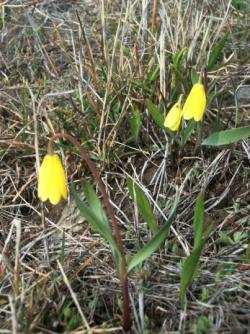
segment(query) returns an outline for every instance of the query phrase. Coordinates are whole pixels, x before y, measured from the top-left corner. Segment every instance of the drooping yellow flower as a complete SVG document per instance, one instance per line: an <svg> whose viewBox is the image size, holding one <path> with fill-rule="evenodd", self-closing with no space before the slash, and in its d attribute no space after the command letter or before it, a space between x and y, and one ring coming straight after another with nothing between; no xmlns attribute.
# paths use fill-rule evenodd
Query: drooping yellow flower
<svg viewBox="0 0 250 334"><path fill-rule="evenodd" d="M192 88L183 107L183 116L185 120L188 120L194 118L195 121L199 121L202 120L204 112L205 112L206 104L206 96L204 87L202 83L196 83Z"/></svg>
<svg viewBox="0 0 250 334"><path fill-rule="evenodd" d="M67 183L65 173L60 159L57 154L47 154L44 158L39 171L38 184L38 197L43 201L49 200L54 205L58 204L62 198L67 199Z"/></svg>
<svg viewBox="0 0 250 334"><path fill-rule="evenodd" d="M164 122L164 127L166 127L170 129L172 131L178 131L181 122L182 110L180 100L176 103L175 103L166 116Z"/></svg>

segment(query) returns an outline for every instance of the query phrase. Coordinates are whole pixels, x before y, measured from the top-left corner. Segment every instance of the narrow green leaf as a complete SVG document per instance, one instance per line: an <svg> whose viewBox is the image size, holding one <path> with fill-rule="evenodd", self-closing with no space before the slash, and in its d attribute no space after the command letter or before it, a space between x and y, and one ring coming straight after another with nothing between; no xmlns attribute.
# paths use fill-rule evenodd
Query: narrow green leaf
<svg viewBox="0 0 250 334"><path fill-rule="evenodd" d="M151 83L157 79L159 77L160 73L160 68L157 66L153 72L151 70L151 72L147 74L147 80L150 84Z"/></svg>
<svg viewBox="0 0 250 334"><path fill-rule="evenodd" d="M175 214L179 200L179 194L178 194L175 199L171 212L167 221L165 224L150 241L133 256L128 263L128 272L129 272L135 267L146 259L151 256L154 251L158 249L161 244L165 239L168 232L174 220Z"/></svg>
<svg viewBox="0 0 250 334"><path fill-rule="evenodd" d="M250 126L245 126L247 127L243 127L222 131L220 131L212 134L202 142L202 145L206 145L215 146L225 145L237 142L237 141L242 140L250 136Z"/></svg>
<svg viewBox="0 0 250 334"><path fill-rule="evenodd" d="M231 237L224 232L223 231L219 231L218 233L221 241L225 243L227 243L233 245L234 243L234 242Z"/></svg>
<svg viewBox="0 0 250 334"><path fill-rule="evenodd" d="M155 122L160 128L164 129L164 117L159 111L157 107L153 104L151 100L147 99L146 100L146 105L151 116Z"/></svg>
<svg viewBox="0 0 250 334"><path fill-rule="evenodd" d="M193 225L194 229L194 247L192 252L184 261L181 273L180 292L180 301L183 306L186 290L190 285L196 272L198 269L199 261L202 249L209 236L209 235L213 228L210 224L204 232L204 195L201 191L197 197L194 212L194 221Z"/></svg>
<svg viewBox="0 0 250 334"><path fill-rule="evenodd" d="M214 69L214 65L216 64L218 60L221 55L222 51L224 47L228 37L228 33L224 35L215 45L209 56L207 63L207 70L210 71Z"/></svg>
<svg viewBox="0 0 250 334"><path fill-rule="evenodd" d="M182 306L184 303L185 296L186 290L189 286L190 285L197 270L202 248L204 243L202 243L204 242L200 243L198 247L193 250L193 251L184 261L181 273L180 292L180 302Z"/></svg>
<svg viewBox="0 0 250 334"><path fill-rule="evenodd" d="M191 119L188 123L187 127L181 131L181 145L184 146L191 136L194 129L196 125L196 122L192 120Z"/></svg>
<svg viewBox="0 0 250 334"><path fill-rule="evenodd" d="M198 197L197 198L195 207L194 212L194 248L195 248L201 243L202 239L203 232L204 218L204 197L203 193L199 193Z"/></svg>
<svg viewBox="0 0 250 334"><path fill-rule="evenodd" d="M138 143L139 140L139 136L142 123L142 117L141 112L137 109L135 109L132 114L132 116L130 122L130 126L132 135L135 142Z"/></svg>
<svg viewBox="0 0 250 334"><path fill-rule="evenodd" d="M207 100L206 108L208 108L215 99L217 97L221 97L223 93L223 91L221 90L219 91L217 91L213 92L213 91L210 93L208 93Z"/></svg>
<svg viewBox="0 0 250 334"><path fill-rule="evenodd" d="M186 48L184 48L175 54L173 58L173 66L178 70L180 70L182 66L183 61L186 60L186 56L188 51L188 48L184 47Z"/></svg>
<svg viewBox="0 0 250 334"><path fill-rule="evenodd" d="M120 261L120 254L119 249L113 237L112 231L110 227L106 225L106 223L100 219L99 218L96 214L95 211L86 206L86 204L81 200L74 187L72 184L71 189L72 193L78 207L82 216L86 218L86 219L90 224L93 228L96 231L109 243L113 253L117 265L119 265Z"/></svg>
<svg viewBox="0 0 250 334"><path fill-rule="evenodd" d="M91 210L92 210L99 219L101 221L109 228L109 225L107 217L103 209L102 205L93 188L89 182L85 180L81 183L81 184L87 201Z"/></svg>
<svg viewBox="0 0 250 334"><path fill-rule="evenodd" d="M199 76L195 69L192 68L191 71L191 80L193 85L197 83L199 80Z"/></svg>
<svg viewBox="0 0 250 334"><path fill-rule="evenodd" d="M158 228L157 221L154 215L147 197L146 196L141 188L129 177L127 177L127 183L130 195L131 196L134 201L135 199L140 214L141 214L146 222L153 233L154 234L158 233Z"/></svg>

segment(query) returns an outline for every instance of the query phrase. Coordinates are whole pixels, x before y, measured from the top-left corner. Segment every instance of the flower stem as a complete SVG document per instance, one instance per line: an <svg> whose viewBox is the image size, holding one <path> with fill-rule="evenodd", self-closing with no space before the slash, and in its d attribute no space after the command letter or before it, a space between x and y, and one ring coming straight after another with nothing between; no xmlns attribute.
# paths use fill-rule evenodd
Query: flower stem
<svg viewBox="0 0 250 334"><path fill-rule="evenodd" d="M199 83L202 83L205 79L206 72L205 67L202 67L200 72L199 79Z"/></svg>
<svg viewBox="0 0 250 334"><path fill-rule="evenodd" d="M117 222L116 218L103 182L100 177L95 166L95 165L89 157L88 153L83 149L82 145L78 142L76 138L71 135L64 133L57 133L49 140L48 147L48 153L51 154L53 153L53 144L55 140L59 138L63 138L67 140L73 144L79 151L82 158L86 163L93 176L94 177L101 192L103 197L103 202L111 222L116 242L120 252L121 256L121 262L120 275L121 287L123 298L123 327L125 331L129 330L131 326L130 319L129 294L128 289L128 281L127 268L124 249L120 232L119 226Z"/></svg>

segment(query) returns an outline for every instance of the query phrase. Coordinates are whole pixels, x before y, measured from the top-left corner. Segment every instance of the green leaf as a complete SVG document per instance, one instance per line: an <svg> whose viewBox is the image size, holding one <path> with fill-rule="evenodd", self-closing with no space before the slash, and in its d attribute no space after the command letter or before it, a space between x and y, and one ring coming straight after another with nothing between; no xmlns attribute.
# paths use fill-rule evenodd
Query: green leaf
<svg viewBox="0 0 250 334"><path fill-rule="evenodd" d="M235 243L237 243L241 241L245 238L247 238L248 234L242 231L236 231L235 233L234 231L233 238Z"/></svg>
<svg viewBox="0 0 250 334"><path fill-rule="evenodd" d="M243 127L222 131L220 131L212 134L202 142L202 145L218 146L223 145L234 143L240 140L242 140L250 136L250 126L245 126L247 127Z"/></svg>
<svg viewBox="0 0 250 334"><path fill-rule="evenodd" d="M228 37L228 33L224 35L215 45L209 56L207 63L207 70L210 71L214 69L214 66L217 62L221 54L226 42Z"/></svg>
<svg viewBox="0 0 250 334"><path fill-rule="evenodd" d="M188 51L188 48L186 47L184 48L175 54L173 58L173 66L178 70L180 70L182 66L183 61L186 60L186 56Z"/></svg>
<svg viewBox="0 0 250 334"><path fill-rule="evenodd" d="M160 74L160 69L158 65L153 72L151 70L150 73L147 73L147 80L150 84L158 78Z"/></svg>
<svg viewBox="0 0 250 334"><path fill-rule="evenodd" d="M146 100L146 107L147 107L149 112L151 116L155 122L160 128L164 129L164 117L159 111L157 107L153 104L151 100L147 99Z"/></svg>
<svg viewBox="0 0 250 334"><path fill-rule="evenodd" d="M99 219L101 222L102 220L109 229L109 225L107 217L103 209L102 205L93 188L89 182L85 180L81 183L81 184L87 201L91 210L92 210Z"/></svg>
<svg viewBox="0 0 250 334"><path fill-rule="evenodd" d="M247 5L246 0L232 0L232 6L237 10L242 11L246 11L247 9Z"/></svg>
<svg viewBox="0 0 250 334"><path fill-rule="evenodd" d="M158 229L157 220L156 220L152 210L148 199L141 188L129 177L127 177L127 183L130 195L134 201L136 201L137 206L140 214L141 214L148 225L149 229L150 228L154 235L158 232Z"/></svg>
<svg viewBox="0 0 250 334"><path fill-rule="evenodd" d="M204 232L204 228L203 230L204 224L204 195L201 191L197 197L194 212L194 221L193 225L194 229L194 247L192 252L185 260L183 264L181 273L180 292L180 301L183 306L186 290L190 285L196 272L198 269L199 261L202 249L210 233L213 229L211 225L208 226Z"/></svg>
<svg viewBox="0 0 250 334"><path fill-rule="evenodd" d="M139 135L142 123L142 117L141 112L137 109L135 109L132 114L132 117L130 121L130 126L132 135L135 142L138 143L139 139Z"/></svg>
<svg viewBox="0 0 250 334"><path fill-rule="evenodd" d="M195 248L201 243L202 239L203 230L204 220L204 197L203 193L199 193L198 197L197 198L195 207L194 212L194 248Z"/></svg>
<svg viewBox="0 0 250 334"><path fill-rule="evenodd" d="M184 303L185 296L186 290L189 286L190 285L197 270L200 256L203 245L203 243L200 243L198 247L193 250L193 251L184 261L181 273L180 292L180 302L182 306Z"/></svg>
<svg viewBox="0 0 250 334"><path fill-rule="evenodd" d="M215 99L217 97L221 97L223 93L223 90L218 91L209 93L208 91L208 94L206 108L208 108Z"/></svg>
<svg viewBox="0 0 250 334"><path fill-rule="evenodd" d="M195 69L192 68L191 71L191 80L193 85L197 83L199 80L199 76Z"/></svg>
<svg viewBox="0 0 250 334"><path fill-rule="evenodd" d="M226 234L226 233L222 231L218 231L220 232L218 233L221 241L227 244L229 244L233 245L234 243L234 242L231 237Z"/></svg>
<svg viewBox="0 0 250 334"><path fill-rule="evenodd" d="M150 241L133 256L128 263L128 272L129 272L135 267L141 263L146 259L151 256L154 251L158 249L163 241L164 241L174 219L175 215L175 214L179 200L179 194L178 194L175 199L171 212L167 221L165 224Z"/></svg>
<svg viewBox="0 0 250 334"><path fill-rule="evenodd" d="M191 136L194 129L196 125L196 122L192 120L191 119L188 123L187 127L181 131L181 145L184 146Z"/></svg>
<svg viewBox="0 0 250 334"><path fill-rule="evenodd" d="M112 250L115 259L117 264L120 263L120 254L119 249L113 237L113 235L112 231L110 227L105 220L106 219L101 219L95 208L91 208L89 207L81 200L74 187L72 184L71 189L72 193L80 212L84 218L88 221L95 231L97 231L109 244ZM86 194L85 195L87 198Z"/></svg>

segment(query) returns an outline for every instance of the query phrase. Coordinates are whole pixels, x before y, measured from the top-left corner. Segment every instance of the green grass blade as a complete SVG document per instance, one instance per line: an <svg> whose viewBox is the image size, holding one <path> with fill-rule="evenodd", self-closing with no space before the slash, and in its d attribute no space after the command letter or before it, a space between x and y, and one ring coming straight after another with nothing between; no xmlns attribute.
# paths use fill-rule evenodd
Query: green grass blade
<svg viewBox="0 0 250 334"><path fill-rule="evenodd" d="M132 116L130 120L130 126L132 135L135 142L136 143L138 143L139 139L139 136L142 123L142 116L139 110L137 109L135 109L132 114Z"/></svg>
<svg viewBox="0 0 250 334"><path fill-rule="evenodd" d="M195 248L201 243L202 239L203 232L204 218L204 197L203 193L199 193L198 197L197 198L195 207L194 212L194 248Z"/></svg>
<svg viewBox="0 0 250 334"><path fill-rule="evenodd" d="M182 49L173 56L173 65L177 70L181 70L183 63L186 59L187 54L188 52L188 48L186 47Z"/></svg>
<svg viewBox="0 0 250 334"><path fill-rule="evenodd" d="M222 51L224 47L228 37L228 33L224 35L215 45L209 56L207 64L207 70L210 71L214 69L214 67L219 59L219 58L221 55Z"/></svg>
<svg viewBox="0 0 250 334"><path fill-rule="evenodd" d="M184 262L181 273L180 292L180 302L182 306L184 303L185 296L186 290L189 286L190 285L197 270L201 253L202 248L204 243L200 243L198 247L194 249L190 256L187 257Z"/></svg>
<svg viewBox="0 0 250 334"><path fill-rule="evenodd" d="M153 104L151 100L147 99L146 100L146 107L147 107L149 112L151 116L155 122L160 128L164 129L164 117L160 112L157 107Z"/></svg>
<svg viewBox="0 0 250 334"><path fill-rule="evenodd" d="M237 142L237 141L242 140L250 136L250 126L245 126L247 127L243 127L222 131L220 131L212 134L202 142L202 145L206 145L215 146L225 145Z"/></svg>
<svg viewBox="0 0 250 334"><path fill-rule="evenodd" d="M128 263L128 272L129 272L135 267L141 263L146 259L152 255L154 251L158 249L161 244L165 239L168 232L174 220L175 214L179 200L179 194L178 194L175 199L171 212L167 221L165 224L150 241L133 256Z"/></svg>
<svg viewBox="0 0 250 334"><path fill-rule="evenodd" d="M154 215L152 210L148 199L141 188L129 177L127 177L127 183L129 191L129 193L132 198L136 202L139 212L143 217L151 231L152 231L154 235L158 232L158 226L157 221Z"/></svg>

